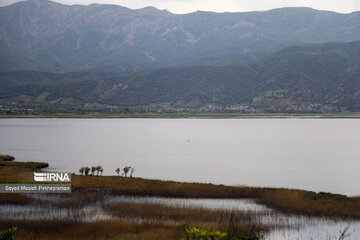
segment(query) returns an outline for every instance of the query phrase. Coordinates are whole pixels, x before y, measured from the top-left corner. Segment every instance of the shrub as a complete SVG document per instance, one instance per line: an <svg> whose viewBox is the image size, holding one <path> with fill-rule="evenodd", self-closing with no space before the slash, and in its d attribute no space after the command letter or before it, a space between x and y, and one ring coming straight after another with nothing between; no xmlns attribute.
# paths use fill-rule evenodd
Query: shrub
<svg viewBox="0 0 360 240"><path fill-rule="evenodd" d="M15 157L14 157L10 155L4 155L0 154L0 160L5 161L11 161L15 160Z"/></svg>
<svg viewBox="0 0 360 240"><path fill-rule="evenodd" d="M12 229L4 230L0 230L0 240L14 240L16 229L17 228L10 228Z"/></svg>

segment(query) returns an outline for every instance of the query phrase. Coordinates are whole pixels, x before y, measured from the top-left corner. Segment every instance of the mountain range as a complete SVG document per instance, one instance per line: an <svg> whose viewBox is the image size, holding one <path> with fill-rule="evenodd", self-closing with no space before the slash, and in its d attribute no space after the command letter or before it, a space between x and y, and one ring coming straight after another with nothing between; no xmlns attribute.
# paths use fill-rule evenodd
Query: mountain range
<svg viewBox="0 0 360 240"><path fill-rule="evenodd" d="M266 11L235 13L217 13L200 11L188 14L173 14L165 10L162 11L151 7L135 10L115 5L104 5L94 4L87 6L76 5L70 6L45 0L29 0L0 8L0 71L21 70L57 71L61 72L85 70L120 71L148 68L185 65L232 64L261 58L290 45L306 43L345 42L360 40L360 12L346 14L303 8L285 8Z"/></svg>
<svg viewBox="0 0 360 240"><path fill-rule="evenodd" d="M164 110L190 109L209 110L256 111L307 112L338 111L344 110L353 111L360 111L360 40L349 43L333 43L291 47L286 48L261 60L249 63L221 66L197 66L165 68L122 73L106 72L86 72L56 73L29 71L15 71L3 72L0 76L0 96L11 101L69 103L95 103L127 107L159 107Z"/></svg>
<svg viewBox="0 0 360 240"><path fill-rule="evenodd" d="M188 14L176 14L150 7L134 10L114 5L93 4L88 6L77 5L69 6L44 0L29 0L0 8L0 100L8 102L21 102L41 104L48 103L112 106L159 111L191 111L270 112L327 112L360 111L360 40L360 12L346 14L303 8L285 8L266 11L239 13L217 13L200 11Z"/></svg>

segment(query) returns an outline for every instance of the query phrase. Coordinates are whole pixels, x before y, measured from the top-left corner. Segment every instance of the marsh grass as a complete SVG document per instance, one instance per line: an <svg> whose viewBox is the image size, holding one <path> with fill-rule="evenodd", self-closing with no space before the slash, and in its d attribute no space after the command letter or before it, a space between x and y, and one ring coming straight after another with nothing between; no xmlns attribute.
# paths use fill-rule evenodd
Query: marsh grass
<svg viewBox="0 0 360 240"><path fill-rule="evenodd" d="M149 221L155 221L159 220L168 224L198 226L208 229L226 231L229 229L229 220L233 218L233 226L240 234L249 235L256 231L256 233L269 231L269 226L258 221L257 222L255 217L258 213L250 211L231 211L227 209L211 209L185 206L183 207L177 207L161 204L138 203L122 202L124 203L106 204L103 206L106 211L114 216L121 218L131 218Z"/></svg>
<svg viewBox="0 0 360 240"><path fill-rule="evenodd" d="M132 223L123 220L101 221L90 223L83 223L75 221L71 221L70 219L62 220L25 220L21 219L19 220L0 220L0 228L10 228L16 225L18 230L16 234L16 239L19 240L24 239L28 240L43 239L114 239L119 235L135 232L135 229L141 229L141 226L137 226Z"/></svg>
<svg viewBox="0 0 360 240"><path fill-rule="evenodd" d="M227 229L227 214L217 218L216 219L196 222L196 220L189 220L189 223L178 222L175 224L167 221L169 216L164 217L156 216L157 219L145 219L126 217L128 218L114 219L105 221L87 222L73 221L70 219L31 219L18 219L16 220L12 219L0 220L0 228L10 228L16 226L18 230L17 233L17 239L31 240L34 239L165 239L169 240L172 239L177 240L181 238L187 226L195 223L199 226L209 229ZM186 221L182 214L178 215L173 209L172 217L177 219L180 218ZM249 225L244 224L238 228L245 232L254 228L249 228Z"/></svg>
<svg viewBox="0 0 360 240"><path fill-rule="evenodd" d="M30 197L24 194L14 193L0 193L0 204L8 204L21 205L25 205L29 204L33 202L33 199Z"/></svg>
<svg viewBox="0 0 360 240"><path fill-rule="evenodd" d="M138 178L129 178L114 176L105 176L101 177L97 176L87 176L87 177L76 175L72 175L72 183L75 191L88 191L108 193L123 195L142 196L180 197L191 198L255 198L259 196L259 188L245 187L236 187L220 185L197 183L184 183L171 181L153 180Z"/></svg>
<svg viewBox="0 0 360 240"><path fill-rule="evenodd" d="M28 168L34 170L45 168L49 166L48 163L40 162L27 162L5 161L1 161L0 164L0 166L4 167L21 168Z"/></svg>
<svg viewBox="0 0 360 240"><path fill-rule="evenodd" d="M116 176L87 176L73 175L72 179L73 195L77 194L92 193L91 199L103 196L107 194L141 196L154 196L171 197L194 198L229 198L240 199L249 198L254 199L259 203L287 214L301 214L311 216L360 219L360 197L349 197L342 195L326 193L318 193L301 190L253 187L241 186L230 186L196 183L185 183L170 181L153 180L138 178L128 178ZM2 161L0 167L0 183L33 182L33 172L37 167L46 165L46 163L26 162L6 162ZM75 205L70 200L66 203L62 203L62 205ZM82 196L73 198L78 201Z"/></svg>
<svg viewBox="0 0 360 240"><path fill-rule="evenodd" d="M350 218L355 219L360 219L360 197L348 197L343 195L327 193L317 193L303 190L289 189L264 188L228 186L221 185L194 183L183 183L170 181L152 180L138 178L110 177L91 177L73 176L73 181L74 191L83 191L109 193L114 194L140 196L155 196L172 197L195 198L217 198L254 199L259 203L287 214L301 214L311 216L341 218L346 219Z"/></svg>
<svg viewBox="0 0 360 240"><path fill-rule="evenodd" d="M0 229L5 229L13 227L18 227L17 239L92 239L180 239L187 226L194 225L209 229L220 229L225 231L228 227L229 218L231 214L229 210L213 210L205 208L195 207L185 207L171 206L163 204L141 203L133 203L129 202L121 203L108 203L103 199L109 196L91 192L85 192L81 193L56 195L48 194L42 194L32 195L33 199L32 204L21 206L23 208L13 207L14 211L6 213L0 217ZM254 224L251 220L253 212L239 212L239 221L238 228L246 234L252 229ZM105 212L110 218L106 220L99 218L90 219L96 215L100 210ZM266 231L270 228L260 223L257 230ZM90 206L94 211L83 211ZM9 199L20 198L20 195Z"/></svg>
<svg viewBox="0 0 360 240"><path fill-rule="evenodd" d="M13 206L8 213L0 216L0 229L7 229L13 227L17 227L19 235L16 239L101 239L174 239L178 240L183 237L185 229L190 226L194 226L211 231L229 232L230 227L233 233L239 236L260 236L274 231L287 231L293 229L298 232L309 224L322 227L335 222L331 219L300 216L287 216L277 211L264 210L260 211L253 211L241 210L231 211L232 208L211 208L187 205L173 205L164 203L123 201L119 202L106 199L113 199L113 197L95 192L85 192L71 194L38 194L30 195L34 200L30 205ZM235 226L229 227L229 220L233 213L237 213L233 220ZM95 217L100 214L104 214L107 218ZM88 209L92 211L83 211Z"/></svg>
<svg viewBox="0 0 360 240"><path fill-rule="evenodd" d="M343 195L327 193L316 193L307 191L297 190L278 189L274 189L263 194L258 198L258 202L272 208L287 214L300 214L310 216L326 217L346 219L360 219L360 202L358 197L351 198Z"/></svg>

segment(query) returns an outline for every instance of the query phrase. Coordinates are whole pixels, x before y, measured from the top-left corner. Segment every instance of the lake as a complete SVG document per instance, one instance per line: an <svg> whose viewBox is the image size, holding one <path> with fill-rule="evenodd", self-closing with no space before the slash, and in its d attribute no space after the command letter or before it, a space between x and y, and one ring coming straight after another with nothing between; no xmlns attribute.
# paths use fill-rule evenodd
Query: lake
<svg viewBox="0 0 360 240"><path fill-rule="evenodd" d="M76 172L82 166L102 165L105 175L115 175L115 169L119 167L132 166L136 169L134 175L139 177L183 181L207 182L231 185L240 185L296 188L354 195L360 195L360 119L292 119L287 119L0 119L0 153L15 155L17 161L44 161L50 164L49 170Z"/></svg>

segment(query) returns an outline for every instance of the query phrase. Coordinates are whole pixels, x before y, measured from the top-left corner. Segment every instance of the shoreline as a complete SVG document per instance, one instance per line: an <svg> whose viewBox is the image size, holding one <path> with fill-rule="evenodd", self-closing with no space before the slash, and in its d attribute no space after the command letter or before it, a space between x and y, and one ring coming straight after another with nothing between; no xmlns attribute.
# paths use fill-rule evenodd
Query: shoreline
<svg viewBox="0 0 360 240"><path fill-rule="evenodd" d="M63 118L86 119L138 119L136 118L145 119L360 119L360 113L350 113L328 114L278 114L280 113L274 114L222 114L224 113L204 114L162 114L148 113L150 114L117 114L113 115L103 114L57 114L35 115L0 115L0 119L29 119L52 118Z"/></svg>
<svg viewBox="0 0 360 240"><path fill-rule="evenodd" d="M92 193L140 196L156 196L186 198L214 198L223 199L232 198L239 199L250 198L254 199L259 203L271 208L287 214L314 216L336 218L360 219L360 196L356 197L350 197L345 195L322 192L316 192L298 189L277 188L238 186L230 186L217 184L203 183L192 183L171 181L150 179L115 176L102 176L92 175L88 176L73 174L71 184L74 192L85 193ZM0 161L0 183L8 183L15 180L18 184L22 182L29 183L34 183L33 176L33 171L42 171L37 167L40 163L33 162L8 162Z"/></svg>
<svg viewBox="0 0 360 240"><path fill-rule="evenodd" d="M328 230L332 231L333 238L338 239L338 231L333 231L335 223L336 230L353 231L360 226L360 197L348 197L344 195L321 192L317 193L309 191L294 189L239 186L232 186L204 183L193 183L115 176L103 176L94 174L86 176L73 174L71 178L72 193L47 194L0 193L0 206L8 210L0 218L0 236L2 231L12 231L19 240L75 239L84 240L113 239L125 240L156 239L162 240L181 239L192 229L208 233L220 231L225 234L233 234L232 229L237 229L238 239L258 240L263 239L279 239L268 237L283 234L288 234L295 237L303 235L299 227L305 231L311 230L316 232L308 236L329 235ZM35 162L10 162L0 161L0 183L9 183L13 179L18 179L17 183L34 183L33 174L39 164ZM210 206L213 202L235 200L249 205L235 209L225 207L221 208L205 207L206 203L210 201ZM163 197L168 200L148 201L146 197L157 199ZM181 205L171 204L178 200L185 204ZM199 199L204 205L195 205ZM317 230L317 226L321 227L325 230ZM21 218L12 217L21 214ZM261 221L268 218L267 222ZM192 200L196 202L191 205Z"/></svg>

